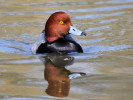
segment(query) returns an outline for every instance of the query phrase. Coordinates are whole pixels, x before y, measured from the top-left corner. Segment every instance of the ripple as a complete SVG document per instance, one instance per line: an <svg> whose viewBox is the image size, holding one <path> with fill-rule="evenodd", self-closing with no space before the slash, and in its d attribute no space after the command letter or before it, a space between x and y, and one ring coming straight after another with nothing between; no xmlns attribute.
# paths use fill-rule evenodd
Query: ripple
<svg viewBox="0 0 133 100"><path fill-rule="evenodd" d="M108 26L103 26L91 28L86 29L85 32L90 31L94 31L101 30L108 29L112 26L110 25L106 25Z"/></svg>
<svg viewBox="0 0 133 100"><path fill-rule="evenodd" d="M131 48L133 47L132 45L127 45L123 44L123 45L110 46L104 45L92 45L88 47L84 47L85 54L86 53L92 53L97 52L110 51L117 51L126 49Z"/></svg>
<svg viewBox="0 0 133 100"><path fill-rule="evenodd" d="M119 19L111 19L107 20L104 20L97 22L101 24L113 22L117 21Z"/></svg>
<svg viewBox="0 0 133 100"><path fill-rule="evenodd" d="M105 33L96 33L94 34L89 35L91 36L100 36L104 34Z"/></svg>
<svg viewBox="0 0 133 100"><path fill-rule="evenodd" d="M42 14L40 15L45 14L51 14L55 12L56 11L34 11L28 12L29 11L25 12L0 12L0 15L39 15Z"/></svg>
<svg viewBox="0 0 133 100"><path fill-rule="evenodd" d="M30 98L26 97L28 98L24 97L26 98L22 97L15 97L11 98L12 97L5 99L2 100L43 100L45 99L36 98L32 98L28 97Z"/></svg>
<svg viewBox="0 0 133 100"><path fill-rule="evenodd" d="M0 0L0 2L6 2L8 1L2 0Z"/></svg>
<svg viewBox="0 0 133 100"><path fill-rule="evenodd" d="M109 1L103 1L105 2L102 1L94 3L95 4L115 4L118 3L116 4L127 3L132 3L133 1L133 0L111 0Z"/></svg>
<svg viewBox="0 0 133 100"><path fill-rule="evenodd" d="M88 44L89 43L95 43L105 40L107 38L98 38L98 39L86 40L80 40L80 43Z"/></svg>
<svg viewBox="0 0 133 100"><path fill-rule="evenodd" d="M32 23L28 22L24 22L22 23L17 23L5 24L0 24L0 26L9 26L13 27L20 26L28 26L26 25L31 26L41 27L45 26L39 23L38 23L30 22Z"/></svg>
<svg viewBox="0 0 133 100"><path fill-rule="evenodd" d="M53 2L39 3L30 3L22 4L20 5L27 6L35 6L44 7L49 6L47 7L52 6L53 7L54 6L55 7L69 5L69 6L82 5L88 5L89 3L84 1L80 2L70 2L58 1L59 2L55 1L57 2Z"/></svg>
<svg viewBox="0 0 133 100"><path fill-rule="evenodd" d="M31 54L31 49L30 51L31 44L19 41L13 40L8 40L0 39L0 44L1 42L0 47L0 52L12 53L19 54Z"/></svg>
<svg viewBox="0 0 133 100"><path fill-rule="evenodd" d="M105 14L99 14L85 15L72 17L75 19L95 19L99 18L104 17L116 16L121 15L126 13L124 12L116 12L118 13Z"/></svg>
<svg viewBox="0 0 133 100"><path fill-rule="evenodd" d="M14 49L9 47L4 46L0 46L0 52L4 52L11 53L18 52Z"/></svg>
<svg viewBox="0 0 133 100"><path fill-rule="evenodd" d="M71 9L67 10L67 11L71 13L87 12L91 12L104 11L113 11L125 9L133 8L133 5L122 5L120 6L109 6L105 7L93 8L81 9L69 10ZM60 11L60 10L54 10L52 11L33 11L29 12L31 11L27 12L29 11L25 12L26 11L22 12L0 12L0 15L38 15L47 14L51 14L55 12ZM64 11L66 10L61 10L63 11Z"/></svg>
<svg viewBox="0 0 133 100"><path fill-rule="evenodd" d="M108 6L104 7L92 8L82 9L68 10L69 12L73 13L86 12L91 12L104 11L113 11L120 10L124 9L133 8L133 5L122 5L118 6Z"/></svg>

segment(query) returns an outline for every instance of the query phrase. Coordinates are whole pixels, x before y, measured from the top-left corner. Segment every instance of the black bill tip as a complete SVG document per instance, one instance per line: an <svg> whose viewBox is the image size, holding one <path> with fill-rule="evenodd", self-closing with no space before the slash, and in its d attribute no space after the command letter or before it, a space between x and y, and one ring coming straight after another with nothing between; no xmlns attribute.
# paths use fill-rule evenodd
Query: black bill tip
<svg viewBox="0 0 133 100"><path fill-rule="evenodd" d="M87 33L83 32L82 31L81 36L86 36L86 34Z"/></svg>

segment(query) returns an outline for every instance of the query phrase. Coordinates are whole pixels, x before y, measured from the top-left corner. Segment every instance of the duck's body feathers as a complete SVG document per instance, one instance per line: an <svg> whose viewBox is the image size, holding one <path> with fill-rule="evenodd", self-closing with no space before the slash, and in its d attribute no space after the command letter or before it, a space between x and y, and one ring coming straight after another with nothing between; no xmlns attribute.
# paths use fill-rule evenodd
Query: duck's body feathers
<svg viewBox="0 0 133 100"><path fill-rule="evenodd" d="M32 48L32 51L34 54L39 53L53 53L51 52L61 53L76 52L83 52L83 51L80 45L79 45L71 34L66 35L65 38L61 38L57 40L52 42L52 43L47 42L45 39L44 30L43 33L42 33L34 44Z"/></svg>

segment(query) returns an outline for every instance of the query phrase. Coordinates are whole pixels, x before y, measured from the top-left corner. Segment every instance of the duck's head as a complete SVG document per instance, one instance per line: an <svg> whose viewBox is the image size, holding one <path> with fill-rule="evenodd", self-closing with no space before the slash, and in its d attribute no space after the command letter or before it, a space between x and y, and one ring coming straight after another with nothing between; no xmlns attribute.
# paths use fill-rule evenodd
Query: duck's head
<svg viewBox="0 0 133 100"><path fill-rule="evenodd" d="M71 18L67 13L63 12L55 12L57 13L53 13L48 19L45 26L45 37L48 42L52 42L60 38L64 38L64 36L65 36L70 33L70 34L79 35L86 35L85 33L79 30L74 27L73 26L71 19Z"/></svg>

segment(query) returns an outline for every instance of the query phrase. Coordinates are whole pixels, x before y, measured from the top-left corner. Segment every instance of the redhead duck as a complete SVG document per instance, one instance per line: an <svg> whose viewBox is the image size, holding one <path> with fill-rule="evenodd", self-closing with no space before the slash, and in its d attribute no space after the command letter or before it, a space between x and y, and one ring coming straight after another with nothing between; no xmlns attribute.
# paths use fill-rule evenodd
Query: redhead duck
<svg viewBox="0 0 133 100"><path fill-rule="evenodd" d="M56 12L52 14L48 19L45 26L45 30L43 30L41 35L40 36L37 40L32 47L32 51L34 54L39 53L50 53L54 52L59 53L78 52L80 53L80 52L82 53L83 52L82 48L76 41L71 34L78 35L85 35L87 34L75 28L72 23L71 20L70 16L65 12Z"/></svg>

